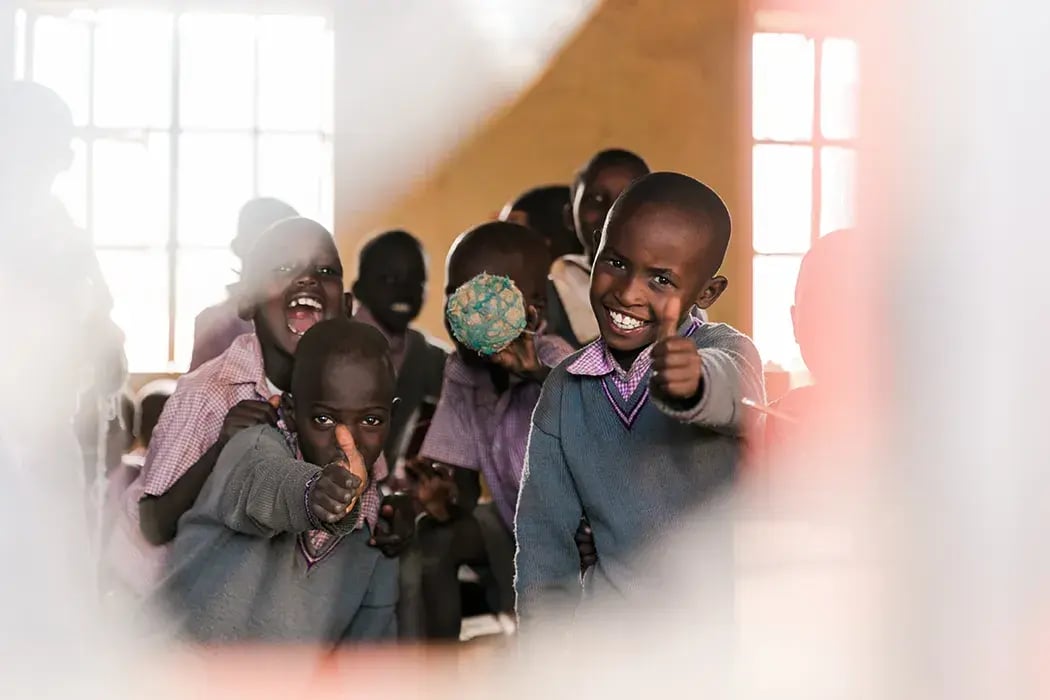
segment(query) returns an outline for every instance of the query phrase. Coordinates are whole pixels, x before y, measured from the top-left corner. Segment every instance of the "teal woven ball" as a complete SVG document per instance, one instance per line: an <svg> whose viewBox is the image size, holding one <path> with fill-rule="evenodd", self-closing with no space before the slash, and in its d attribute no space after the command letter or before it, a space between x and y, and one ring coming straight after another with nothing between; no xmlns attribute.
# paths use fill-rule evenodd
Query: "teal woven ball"
<svg viewBox="0 0 1050 700"><path fill-rule="evenodd" d="M501 351L522 334L527 324L526 312L523 295L511 279L507 277L482 273L469 280L454 291L446 304L446 314L454 337L465 346L483 355L492 355Z"/></svg>

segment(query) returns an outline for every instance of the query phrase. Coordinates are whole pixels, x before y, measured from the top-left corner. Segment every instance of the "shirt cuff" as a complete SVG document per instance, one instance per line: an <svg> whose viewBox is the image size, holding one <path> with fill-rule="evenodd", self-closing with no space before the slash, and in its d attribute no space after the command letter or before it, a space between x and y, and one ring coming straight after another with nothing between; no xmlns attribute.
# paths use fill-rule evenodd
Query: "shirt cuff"
<svg viewBox="0 0 1050 700"><path fill-rule="evenodd" d="M308 522L311 530L318 530L323 529L322 523L317 519L312 510L310 500L311 493L317 482L321 476L322 473L319 469L306 483L304 491L304 503Z"/></svg>

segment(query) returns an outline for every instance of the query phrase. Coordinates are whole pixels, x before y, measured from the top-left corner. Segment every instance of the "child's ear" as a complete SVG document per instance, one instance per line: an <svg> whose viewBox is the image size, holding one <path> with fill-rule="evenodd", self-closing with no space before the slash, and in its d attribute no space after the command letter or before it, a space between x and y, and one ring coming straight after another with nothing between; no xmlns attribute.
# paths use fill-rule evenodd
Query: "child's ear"
<svg viewBox="0 0 1050 700"><path fill-rule="evenodd" d="M728 280L723 276L714 276L705 286L695 303L700 309L707 309L718 299L728 286Z"/></svg>
<svg viewBox="0 0 1050 700"><path fill-rule="evenodd" d="M281 402L280 404L287 429L293 433L297 433L297 428L295 418L295 405L294 398L290 392L283 392L281 396Z"/></svg>
<svg viewBox="0 0 1050 700"><path fill-rule="evenodd" d="M344 311L347 318L352 318L353 314L354 296L353 292L344 292L343 299L344 307Z"/></svg>

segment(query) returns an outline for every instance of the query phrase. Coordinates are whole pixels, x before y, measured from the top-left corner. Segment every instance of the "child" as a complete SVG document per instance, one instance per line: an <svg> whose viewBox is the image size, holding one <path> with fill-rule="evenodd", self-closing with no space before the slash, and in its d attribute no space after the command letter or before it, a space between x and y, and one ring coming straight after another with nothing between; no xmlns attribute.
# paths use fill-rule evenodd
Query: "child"
<svg viewBox="0 0 1050 700"><path fill-rule="evenodd" d="M769 447L776 448L789 436L794 437L824 411L835 411L835 406L844 400L843 394L853 389L856 358L863 354L849 350L858 342L856 310L864 305L860 295L860 251L855 232L842 229L820 237L802 259L795 290L795 303L791 310L794 334L814 384L791 390L772 407L778 412L794 418L795 422L768 417L766 421L765 438Z"/></svg>
<svg viewBox="0 0 1050 700"><path fill-rule="evenodd" d="M566 255L578 255L582 253L582 248L572 226L570 217L566 216L566 211L571 211L571 189L566 185L549 185L530 189L505 206L499 217L501 221L508 221L525 225L543 235L547 242L551 257L555 260Z"/></svg>
<svg viewBox="0 0 1050 700"><path fill-rule="evenodd" d="M416 470L420 478L420 497L430 517L420 521L418 535L422 559L422 590L427 637L442 639L459 639L461 608L457 572L461 564L488 564L499 590L499 610L513 610L513 518L528 434L529 419L539 397L542 382L551 369L572 351L559 337L525 333L508 348L491 357L484 357L459 344L446 363L443 392L421 452L424 464ZM447 257L447 295L482 272L510 277L532 308L533 329L542 321L549 256L540 234L514 223L492 222L478 226L458 237ZM480 472L492 494L492 503L478 505Z"/></svg>
<svg viewBox="0 0 1050 700"><path fill-rule="evenodd" d="M418 315L422 307L427 279L427 265L421 243L408 232L393 229L374 237L360 250L358 277L352 288L358 307L354 319L373 325L381 331L390 343L392 360L398 374L397 387L398 400L391 419L390 434L384 454L388 465L396 466L405 431L412 417L424 400L437 400L440 394L447 351L409 325Z"/></svg>
<svg viewBox="0 0 1050 700"><path fill-rule="evenodd" d="M750 340L727 325L701 323L696 308L707 309L727 287L726 278L715 275L724 258L730 234L730 216L720 198L705 185L684 175L664 172L647 175L629 187L611 209L595 260L590 296L602 337L556 368L548 378L533 418L516 519L516 588L519 618L524 627L540 617L578 604L581 585L573 533L582 514L592 523L598 563L584 581L588 592L631 594L635 575L629 561L638 548L731 479L753 414L740 408L740 398L764 399L760 360Z"/></svg>
<svg viewBox="0 0 1050 700"><path fill-rule="evenodd" d="M238 336L253 332L251 321L240 318L235 291L236 284L229 287L230 294L226 300L203 310L195 319L193 349L189 370L193 371L205 362L222 354ZM260 235L273 224L283 219L299 216L298 212L283 201L273 198L264 197L250 200L240 209L237 225L237 233L230 247L242 264Z"/></svg>
<svg viewBox="0 0 1050 700"><path fill-rule="evenodd" d="M363 493L374 481L373 470L386 440L394 394L394 373L385 339L375 328L347 319L335 319L312 326L298 345L290 393L283 394L280 412L291 434L267 423L242 430L226 444L196 503L181 519L160 593L186 637L197 642L265 641L328 643L384 640L396 636L397 563L368 545L370 527L376 527L376 513L362 506Z"/></svg>
<svg viewBox="0 0 1050 700"><path fill-rule="evenodd" d="M613 202L632 181L649 173L649 167L642 158L632 152L620 149L608 149L595 154L575 177L571 190L571 206L565 209L565 221L571 221L583 250L582 254L566 255L556 259L550 271L550 278L556 292L552 300L550 312L550 332L564 338L577 349L599 337L598 325L591 310L589 298L590 275L595 250L608 212Z"/></svg>
<svg viewBox="0 0 1050 700"><path fill-rule="evenodd" d="M302 217L280 221L265 232L246 259L238 294L242 317L253 321L257 333L240 336L222 355L181 378L158 423L142 471L122 499L123 522L113 536L112 565L124 572L125 584L136 594L146 593L158 573L165 552L159 548L175 536L177 520L189 509L214 466L223 446L241 429L261 424L277 424L276 397L290 387L293 354L301 336L316 322L347 315L351 298L343 293L342 268L332 237L321 225ZM375 508L375 494L365 505Z"/></svg>

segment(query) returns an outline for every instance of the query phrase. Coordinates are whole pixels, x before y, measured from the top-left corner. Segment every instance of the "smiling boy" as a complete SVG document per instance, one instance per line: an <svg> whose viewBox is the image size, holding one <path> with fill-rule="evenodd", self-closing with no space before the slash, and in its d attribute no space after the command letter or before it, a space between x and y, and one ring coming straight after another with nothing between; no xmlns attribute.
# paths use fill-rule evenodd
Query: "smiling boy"
<svg viewBox="0 0 1050 700"><path fill-rule="evenodd" d="M313 324L298 347L290 394L285 392L280 413L287 422L288 433L268 424L242 430L226 446L192 509L181 520L160 594L185 637L198 642L260 641L307 642L326 644L387 639L396 636L395 608L398 592L398 563L368 544L377 513L364 505L389 428L394 392L394 374L387 342L375 328L344 318Z"/></svg>
<svg viewBox="0 0 1050 700"><path fill-rule="evenodd" d="M576 608L581 596L577 549L573 536L582 515L592 526L598 561L584 581L586 591L631 597L638 576L631 563L638 550L731 480L753 417L740 408L740 398L765 399L760 359L750 339L727 325L701 322L700 314L722 294L728 282L718 274L730 237L730 216L723 202L710 188L685 175L663 172L645 176L630 186L612 205L596 255L589 296L602 337L568 359L549 375L534 414L516 516L516 591L519 616L524 630L538 618Z"/></svg>

